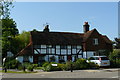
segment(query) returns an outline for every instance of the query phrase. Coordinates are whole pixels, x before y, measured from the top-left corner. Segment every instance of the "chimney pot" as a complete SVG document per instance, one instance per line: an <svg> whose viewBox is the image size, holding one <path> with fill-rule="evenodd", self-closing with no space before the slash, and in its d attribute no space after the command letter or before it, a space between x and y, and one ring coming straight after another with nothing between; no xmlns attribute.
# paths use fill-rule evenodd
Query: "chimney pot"
<svg viewBox="0 0 120 80"><path fill-rule="evenodd" d="M83 29L84 29L84 33L87 33L85 32L89 31L89 27L90 27L88 23L89 22L84 22Z"/></svg>
<svg viewBox="0 0 120 80"><path fill-rule="evenodd" d="M49 32L49 25L46 25L43 31L44 32Z"/></svg>

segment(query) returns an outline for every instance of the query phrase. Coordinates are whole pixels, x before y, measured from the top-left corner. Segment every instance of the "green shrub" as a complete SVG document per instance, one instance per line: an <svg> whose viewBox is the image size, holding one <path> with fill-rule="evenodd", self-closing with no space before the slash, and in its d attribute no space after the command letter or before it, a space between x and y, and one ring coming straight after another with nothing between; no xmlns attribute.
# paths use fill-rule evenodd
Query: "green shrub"
<svg viewBox="0 0 120 80"><path fill-rule="evenodd" d="M80 58L82 59L77 59L77 60L74 64L74 69L85 69L89 68L89 64L85 61L87 60Z"/></svg>
<svg viewBox="0 0 120 80"><path fill-rule="evenodd" d="M98 69L99 67L99 65L94 63L95 62L89 62L89 68L92 69Z"/></svg>
<svg viewBox="0 0 120 80"><path fill-rule="evenodd" d="M43 67L35 67L35 69L43 69Z"/></svg>
<svg viewBox="0 0 120 80"><path fill-rule="evenodd" d="M34 69L33 65L29 65L28 67L27 65L27 70L32 71L33 71L33 67Z"/></svg>
<svg viewBox="0 0 120 80"><path fill-rule="evenodd" d="M10 61L5 62L4 66L6 66L6 68L14 69L18 68L18 65L22 64L18 61L16 60L12 60Z"/></svg>
<svg viewBox="0 0 120 80"><path fill-rule="evenodd" d="M43 67L45 67L49 64L51 63L48 62L44 62L42 66Z"/></svg>
<svg viewBox="0 0 120 80"><path fill-rule="evenodd" d="M38 64L32 64L34 68L37 68L38 66Z"/></svg>
<svg viewBox="0 0 120 80"><path fill-rule="evenodd" d="M61 70L65 71L66 69L66 65L64 64L58 64L58 66L60 69Z"/></svg>
<svg viewBox="0 0 120 80"><path fill-rule="evenodd" d="M23 69L24 67L29 71L34 71L32 70L38 66L38 64L34 64L26 62L22 64Z"/></svg>
<svg viewBox="0 0 120 80"><path fill-rule="evenodd" d="M111 52L109 56L111 67L115 67L120 68L120 49L114 49L113 52Z"/></svg>
<svg viewBox="0 0 120 80"><path fill-rule="evenodd" d="M65 65L64 64L64 69L67 71L71 69L71 66L72 62L71 61L67 61Z"/></svg>
<svg viewBox="0 0 120 80"><path fill-rule="evenodd" d="M46 71L58 71L62 69L58 66L52 66L52 64L57 64L59 63L52 62L51 63L47 64L49 63L44 63L43 66L43 70Z"/></svg>
<svg viewBox="0 0 120 80"><path fill-rule="evenodd" d="M23 66L22 65L18 65L18 70L22 70L23 68Z"/></svg>

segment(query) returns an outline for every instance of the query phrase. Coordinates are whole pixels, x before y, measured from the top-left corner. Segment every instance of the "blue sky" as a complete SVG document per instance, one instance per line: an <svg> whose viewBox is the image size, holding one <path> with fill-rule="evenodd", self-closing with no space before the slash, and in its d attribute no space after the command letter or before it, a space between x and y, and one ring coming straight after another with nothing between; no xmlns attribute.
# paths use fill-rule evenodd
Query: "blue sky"
<svg viewBox="0 0 120 80"><path fill-rule="evenodd" d="M90 25L90 30L96 28L101 34L106 35L112 40L114 40L115 37L118 37L118 3L116 2L15 2L14 5L15 6L11 11L11 17L16 21L19 31L22 32L23 30L28 31L35 29L42 31L44 27L43 25L47 22L50 26L50 31L67 32L83 33L83 25L85 21L88 21Z"/></svg>

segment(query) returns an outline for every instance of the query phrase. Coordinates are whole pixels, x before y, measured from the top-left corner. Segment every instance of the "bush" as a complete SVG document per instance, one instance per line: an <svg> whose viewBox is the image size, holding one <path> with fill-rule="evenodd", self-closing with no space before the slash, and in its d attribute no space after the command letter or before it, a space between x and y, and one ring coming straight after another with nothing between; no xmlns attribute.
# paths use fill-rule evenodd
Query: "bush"
<svg viewBox="0 0 120 80"><path fill-rule="evenodd" d="M42 66L43 67L45 67L49 64L51 63L48 62L44 62Z"/></svg>
<svg viewBox="0 0 120 80"><path fill-rule="evenodd" d="M18 70L23 70L23 66L22 65L18 65Z"/></svg>
<svg viewBox="0 0 120 80"><path fill-rule="evenodd" d="M89 68L89 64L87 63L85 59L77 59L77 60L74 64L74 69L85 69Z"/></svg>
<svg viewBox="0 0 120 80"><path fill-rule="evenodd" d="M62 69L58 66L52 66L52 64L57 64L59 63L52 62L51 63L47 64L49 63L44 63L43 66L43 70L46 71L58 71Z"/></svg>
<svg viewBox="0 0 120 80"><path fill-rule="evenodd" d="M22 66L24 70L24 68L27 69L29 71L34 71L32 70L38 66L38 64L34 64L26 62L25 63L24 62Z"/></svg>
<svg viewBox="0 0 120 80"><path fill-rule="evenodd" d="M92 69L98 69L99 67L99 65L94 63L95 62L89 62L89 68Z"/></svg>
<svg viewBox="0 0 120 80"><path fill-rule="evenodd" d="M115 67L120 68L120 49L114 49L113 52L110 53L109 57L111 65L111 67Z"/></svg>
<svg viewBox="0 0 120 80"><path fill-rule="evenodd" d="M58 66L61 70L65 71L66 69L66 65L64 64L58 64Z"/></svg>
<svg viewBox="0 0 120 80"><path fill-rule="evenodd" d="M18 68L18 65L22 64L18 61L16 60L12 60L10 61L5 62L4 66L6 66L6 68L14 69Z"/></svg>
<svg viewBox="0 0 120 80"><path fill-rule="evenodd" d="M43 69L43 67L35 67L35 69Z"/></svg>

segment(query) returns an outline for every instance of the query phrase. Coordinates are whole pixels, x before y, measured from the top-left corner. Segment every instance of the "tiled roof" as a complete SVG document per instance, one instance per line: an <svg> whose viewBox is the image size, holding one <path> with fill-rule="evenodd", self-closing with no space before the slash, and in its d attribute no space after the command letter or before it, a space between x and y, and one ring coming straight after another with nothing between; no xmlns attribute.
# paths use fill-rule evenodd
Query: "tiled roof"
<svg viewBox="0 0 120 80"><path fill-rule="evenodd" d="M107 42L105 43L112 44L112 40L111 42L108 37L106 35L102 35L103 39Z"/></svg>
<svg viewBox="0 0 120 80"><path fill-rule="evenodd" d="M92 29L94 30L88 31L85 33L84 32L83 41L84 43L95 30L96 32L96 29Z"/></svg>
<svg viewBox="0 0 120 80"><path fill-rule="evenodd" d="M76 33L61 32L47 32L49 33L43 32L31 32L31 37L33 38L31 38L34 45L37 44L49 44L58 45L56 44L60 45L64 45L68 44L73 45L80 44L81 46L82 42L82 38L84 34Z"/></svg>

